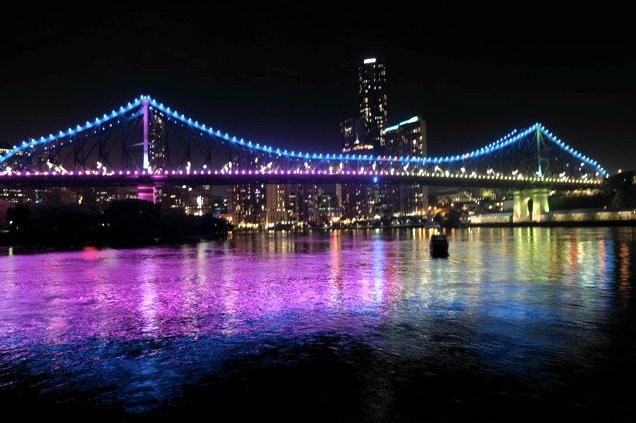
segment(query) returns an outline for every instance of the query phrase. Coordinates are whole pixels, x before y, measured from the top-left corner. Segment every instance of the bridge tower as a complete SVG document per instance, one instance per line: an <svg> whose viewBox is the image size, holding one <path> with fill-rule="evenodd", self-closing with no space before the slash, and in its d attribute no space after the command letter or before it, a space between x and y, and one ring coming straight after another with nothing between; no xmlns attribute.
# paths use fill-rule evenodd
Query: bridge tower
<svg viewBox="0 0 636 423"><path fill-rule="evenodd" d="M535 134L534 136L536 145L537 163L537 167L536 176L543 177L550 173L549 171L550 167L550 158L542 155L546 149L546 140L540 128L538 126L535 130Z"/></svg>
<svg viewBox="0 0 636 423"><path fill-rule="evenodd" d="M536 144L537 152L537 175L540 177L544 176L543 175L542 167L541 162L541 148L542 138L541 133L538 127L537 127L535 131Z"/></svg>
<svg viewBox="0 0 636 423"><path fill-rule="evenodd" d="M149 154L149 101L147 98L142 100L142 106L143 118L142 122L143 140L143 170L148 171L150 167ZM141 200L149 201L155 204L156 200L156 189L154 185L137 186L137 197Z"/></svg>
<svg viewBox="0 0 636 423"><path fill-rule="evenodd" d="M149 100L147 99L142 100L143 120L143 170L148 170L150 164L149 163Z"/></svg>

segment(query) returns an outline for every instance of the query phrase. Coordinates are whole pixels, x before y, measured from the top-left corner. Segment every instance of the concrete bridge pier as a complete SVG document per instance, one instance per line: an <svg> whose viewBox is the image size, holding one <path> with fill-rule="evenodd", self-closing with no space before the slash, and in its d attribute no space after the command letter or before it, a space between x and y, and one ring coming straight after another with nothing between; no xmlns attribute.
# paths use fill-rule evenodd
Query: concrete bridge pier
<svg viewBox="0 0 636 423"><path fill-rule="evenodd" d="M513 193L513 222L525 222L529 221L528 211L528 202L530 198L525 190L514 190Z"/></svg>
<svg viewBox="0 0 636 423"><path fill-rule="evenodd" d="M156 187L152 184L145 185L141 185L137 186L137 195L138 199L152 202L153 204L156 203Z"/></svg>
<svg viewBox="0 0 636 423"><path fill-rule="evenodd" d="M548 200L549 194L549 190L545 188L536 188L538 189L520 190L513 191L513 222L540 222L549 210L549 205ZM530 200L532 200L532 211L529 207Z"/></svg>
<svg viewBox="0 0 636 423"><path fill-rule="evenodd" d="M545 216L549 211L549 205L548 200L549 194L549 190L544 188L545 189L534 189L532 196L533 203L532 214L532 222L538 222L544 220Z"/></svg>

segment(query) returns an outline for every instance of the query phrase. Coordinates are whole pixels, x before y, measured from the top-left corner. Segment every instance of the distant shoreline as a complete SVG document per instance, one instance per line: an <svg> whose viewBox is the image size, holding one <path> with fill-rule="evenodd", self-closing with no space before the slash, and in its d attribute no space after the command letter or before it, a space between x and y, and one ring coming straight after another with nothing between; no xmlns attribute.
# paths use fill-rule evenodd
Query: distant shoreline
<svg viewBox="0 0 636 423"><path fill-rule="evenodd" d="M261 229L233 229L234 233L282 232L302 233L315 231L318 232L324 232L338 230L370 230L379 229L383 230L402 229L428 229L432 230L459 229L478 227L601 227L605 226L609 227L620 226L636 226L636 220L624 221L593 221L549 222L526 222L504 223L490 223L468 224L457 226L428 227L420 225L378 226L362 226L340 227L319 227L300 229L281 228Z"/></svg>
<svg viewBox="0 0 636 423"><path fill-rule="evenodd" d="M19 242L11 242L0 235L0 256L7 255L11 249L10 253L27 254L31 254L68 251L80 251L88 248L103 249L119 249L142 248L161 246L176 245L197 244L203 242L225 241L228 237L228 233L223 234L222 233L211 235L201 235L185 236L179 239L168 238L160 239L140 239L118 240L90 240L80 241L73 243L65 243L37 242L33 243Z"/></svg>
<svg viewBox="0 0 636 423"><path fill-rule="evenodd" d="M535 222L522 222L500 223L471 223L466 227L601 227L606 226L610 227L621 226L636 226L636 220L616 220L614 221L557 221Z"/></svg>

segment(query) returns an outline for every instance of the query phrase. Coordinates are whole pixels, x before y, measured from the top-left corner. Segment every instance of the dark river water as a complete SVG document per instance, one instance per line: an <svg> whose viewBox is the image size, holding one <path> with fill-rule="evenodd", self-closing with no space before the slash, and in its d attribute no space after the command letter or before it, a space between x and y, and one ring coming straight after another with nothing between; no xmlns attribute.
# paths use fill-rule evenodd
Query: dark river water
<svg viewBox="0 0 636 423"><path fill-rule="evenodd" d="M431 233L423 229L340 231L302 236L285 233L235 234L231 239L217 243L135 249L112 249L20 255L5 249L0 257L0 408L5 416L15 412L26 418L39 415L68 420L214 420L367 421L532 420L559 417L583 421L636 420L634 389L636 377L636 228L485 228L450 231L450 258L430 258L427 240Z"/></svg>

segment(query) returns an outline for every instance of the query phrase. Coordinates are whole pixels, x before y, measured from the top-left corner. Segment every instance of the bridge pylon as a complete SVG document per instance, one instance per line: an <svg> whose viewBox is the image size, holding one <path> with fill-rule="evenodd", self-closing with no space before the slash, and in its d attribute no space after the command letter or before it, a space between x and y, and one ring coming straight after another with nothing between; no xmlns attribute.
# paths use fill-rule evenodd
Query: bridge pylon
<svg viewBox="0 0 636 423"><path fill-rule="evenodd" d="M149 160L149 99L142 99L143 121L143 169L147 171L150 165Z"/></svg>

